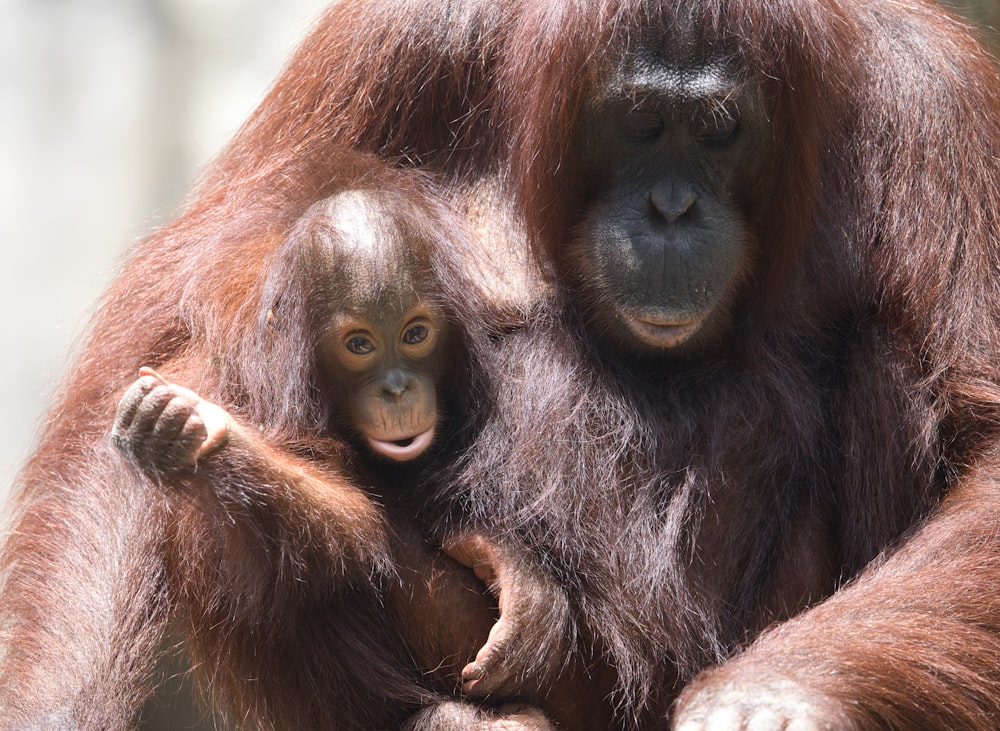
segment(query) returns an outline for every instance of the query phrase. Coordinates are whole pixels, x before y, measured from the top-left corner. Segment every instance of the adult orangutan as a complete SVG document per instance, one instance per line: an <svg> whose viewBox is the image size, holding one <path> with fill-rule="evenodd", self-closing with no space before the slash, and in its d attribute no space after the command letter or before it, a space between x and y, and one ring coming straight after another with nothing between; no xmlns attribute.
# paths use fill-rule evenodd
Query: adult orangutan
<svg viewBox="0 0 1000 731"><path fill-rule="evenodd" d="M604 655L618 674L622 725L661 726L666 718L681 728L995 728L1000 710L1000 622L991 601L1000 571L995 536L1000 418L997 212L1000 92L994 66L957 22L923 0L681 0L557 3L544 1L416 3L356 1L331 8L246 127L214 165L185 216L138 248L102 306L86 347L21 478L20 516L3 556L7 579L0 600L5 649L0 702L12 724L119 728L131 718L167 614L162 501L119 463L106 438L114 406L144 363L166 372L189 361L195 377L183 381L216 402L240 403L243 361L228 327L278 237L222 236L220 221L243 220L243 234L279 231L288 223L267 200L294 180L293 203L313 199L335 165L330 145L350 145L435 173L500 251L522 245L522 222L554 274L554 297L527 302L524 330L505 336L489 366L503 380L490 419L456 481L442 490L472 527L489 525L522 543L571 595L587 650ZM472 668L466 687L474 694L493 691L490 668ZM522 220L503 187L523 180Z"/></svg>
<svg viewBox="0 0 1000 731"><path fill-rule="evenodd" d="M580 613L581 635L606 654L618 673L622 723L656 728L668 714L677 729L992 729L1000 723L1000 543L1000 86L995 65L957 22L927 2L818 1L621 2L530 4L522 9L501 67L517 129L511 179L522 180L525 217L558 275L559 296L547 314L506 340L491 370L509 383L458 482L474 522L504 519L568 590Z"/></svg>

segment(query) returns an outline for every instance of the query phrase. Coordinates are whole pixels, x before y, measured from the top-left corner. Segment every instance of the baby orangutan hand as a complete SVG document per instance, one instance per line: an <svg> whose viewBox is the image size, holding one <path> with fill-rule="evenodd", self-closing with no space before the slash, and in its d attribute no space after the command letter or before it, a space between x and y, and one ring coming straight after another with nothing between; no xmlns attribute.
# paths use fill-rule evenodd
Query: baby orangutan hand
<svg viewBox="0 0 1000 731"><path fill-rule="evenodd" d="M148 472L159 475L168 475L195 468L198 461L224 445L228 439L230 418L224 409L199 397L195 392L168 381L153 369L144 367L140 371L140 376L127 390L119 402L112 431L112 438L117 447L134 463Z"/></svg>

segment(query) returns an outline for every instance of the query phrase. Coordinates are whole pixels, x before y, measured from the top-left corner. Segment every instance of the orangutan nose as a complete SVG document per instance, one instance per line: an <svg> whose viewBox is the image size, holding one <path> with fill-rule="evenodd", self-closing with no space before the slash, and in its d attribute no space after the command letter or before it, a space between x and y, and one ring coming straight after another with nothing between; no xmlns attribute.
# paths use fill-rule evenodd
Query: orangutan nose
<svg viewBox="0 0 1000 731"><path fill-rule="evenodd" d="M410 379L402 370L396 369L391 369L386 374L383 383L383 391L384 395L397 399L403 395L409 387Z"/></svg>
<svg viewBox="0 0 1000 731"><path fill-rule="evenodd" d="M675 224L683 218L693 207L697 199L695 193L686 186L680 185L672 185L665 189L657 188L650 193L650 202L656 214L669 224Z"/></svg>

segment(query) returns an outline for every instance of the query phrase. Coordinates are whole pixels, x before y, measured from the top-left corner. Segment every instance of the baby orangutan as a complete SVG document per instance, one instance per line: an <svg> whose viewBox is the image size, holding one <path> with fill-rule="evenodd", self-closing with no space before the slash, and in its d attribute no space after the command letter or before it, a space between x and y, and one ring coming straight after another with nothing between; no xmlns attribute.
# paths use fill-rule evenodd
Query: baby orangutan
<svg viewBox="0 0 1000 731"><path fill-rule="evenodd" d="M486 339L456 313L469 307L454 226L442 205L397 185L340 192L309 207L275 257L261 295L258 362L273 369L274 423L248 423L240 409L255 396L235 396L226 408L179 384L185 375L143 370L121 400L112 434L123 454L177 497L167 581L183 616L198 683L211 705L245 724L283 728L373 728L408 720L407 728L550 729L546 714L559 723L581 728L580 693L551 690L569 661L575 635L566 597L544 575L482 534L432 529L455 522L435 512L426 483L475 436L475 401L489 393L473 353ZM471 695L533 704L492 708L453 697L461 685ZM500 620L477 578L488 583L500 601Z"/></svg>

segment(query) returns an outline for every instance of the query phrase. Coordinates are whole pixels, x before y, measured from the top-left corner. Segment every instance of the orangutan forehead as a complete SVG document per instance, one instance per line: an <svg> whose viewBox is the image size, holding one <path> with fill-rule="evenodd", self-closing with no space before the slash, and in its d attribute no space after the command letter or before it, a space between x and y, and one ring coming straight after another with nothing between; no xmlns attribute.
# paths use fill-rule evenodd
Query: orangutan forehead
<svg viewBox="0 0 1000 731"><path fill-rule="evenodd" d="M322 213L315 225L313 239L315 243L326 249L325 255L340 261L356 262L351 268L370 269L373 273L384 271L384 277L416 275L429 266L427 233L414 226L409 219L415 218L405 203L384 192L365 190L342 192L325 201Z"/></svg>
<svg viewBox="0 0 1000 731"><path fill-rule="evenodd" d="M397 219L403 213L394 210L382 194L377 192L356 190L344 192L330 198L325 205L325 219L331 233L335 232L340 241L338 248L342 256L369 257L373 259L388 257L399 259L407 248Z"/></svg>
<svg viewBox="0 0 1000 731"><path fill-rule="evenodd" d="M391 195L371 190L354 190L340 193L320 203L308 217L311 258L317 266L316 273L323 279L319 291L333 296L334 300L359 311L391 312L401 307L408 307L434 288L428 251L429 242L417 235L406 219L409 212Z"/></svg>
<svg viewBox="0 0 1000 731"><path fill-rule="evenodd" d="M624 69L618 74L610 89L613 94L637 98L664 97L679 101L697 101L715 98L727 98L741 87L740 80L723 61L701 65L677 65L653 63L639 63Z"/></svg>

